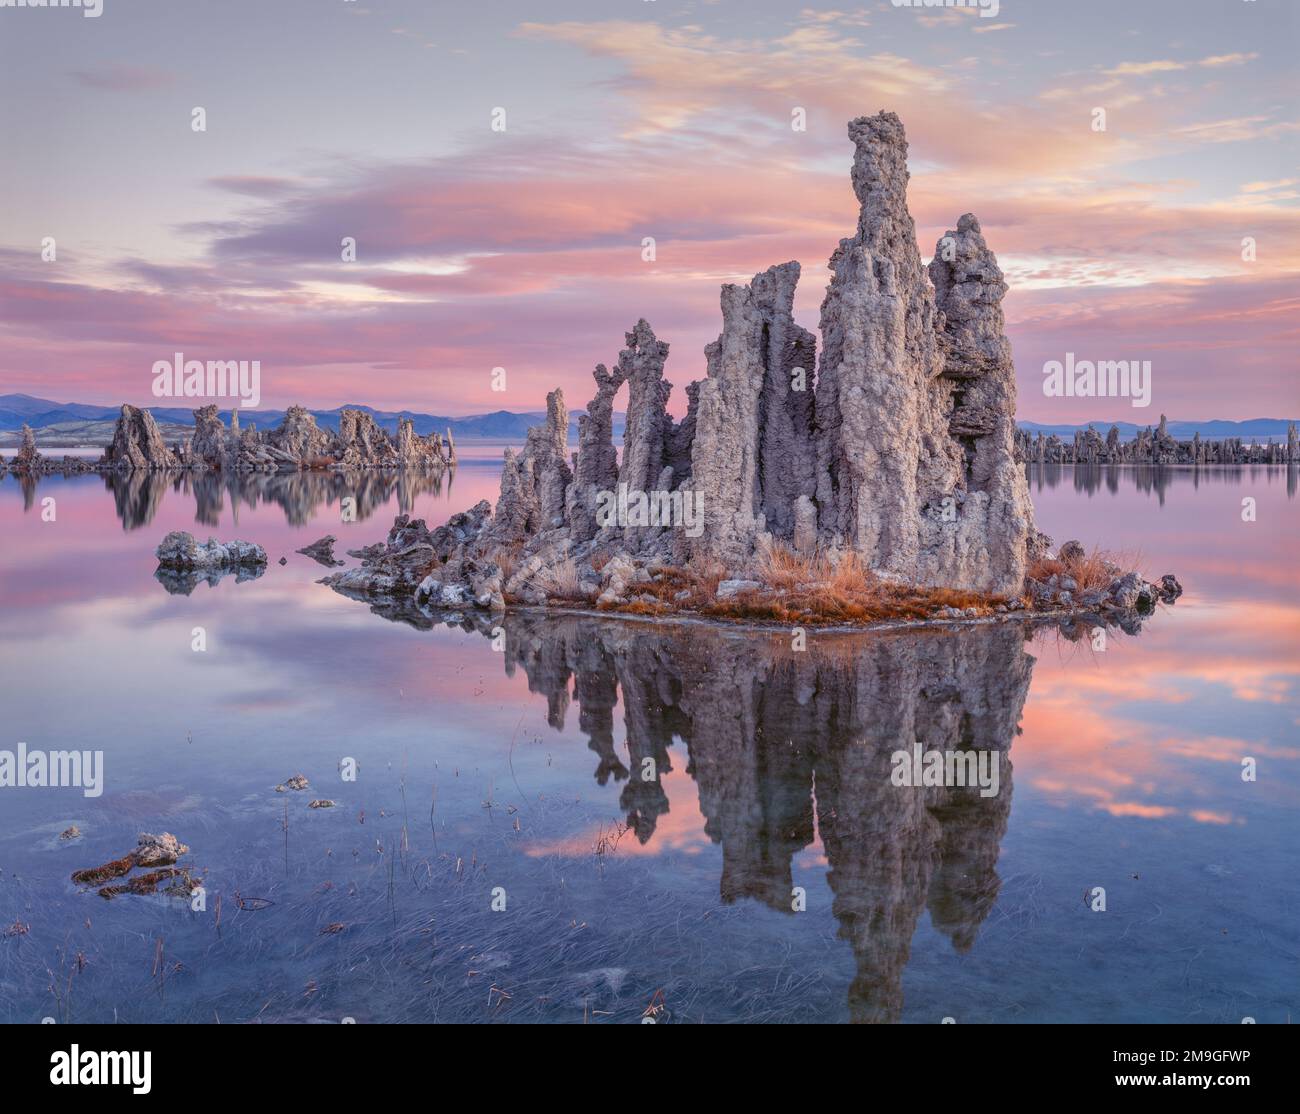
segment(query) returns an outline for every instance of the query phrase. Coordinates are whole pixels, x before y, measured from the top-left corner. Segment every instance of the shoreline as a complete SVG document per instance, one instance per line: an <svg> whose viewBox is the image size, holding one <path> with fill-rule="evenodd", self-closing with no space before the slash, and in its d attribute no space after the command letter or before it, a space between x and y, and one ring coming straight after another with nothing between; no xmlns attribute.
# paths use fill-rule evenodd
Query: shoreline
<svg viewBox="0 0 1300 1114"><path fill-rule="evenodd" d="M1121 625L1117 616L1110 619L1093 611L1059 609L1051 611L1020 610L989 615L901 620L882 620L853 625L842 621L822 622L810 617L804 625L810 633L853 635L871 633L905 633L915 631L931 631L1018 622L1031 627L1055 625L1086 618L1094 620L1092 625L1106 628ZM651 615L613 609L606 610L583 607L565 607L558 605L520 605L506 610L505 615L520 613L548 617L571 616L677 626L699 625L722 631L776 633L799 629L773 620L734 618L704 615L697 612L680 612ZM430 614L465 614L451 609L439 609ZM1153 612L1137 618L1148 619L1154 616Z"/></svg>

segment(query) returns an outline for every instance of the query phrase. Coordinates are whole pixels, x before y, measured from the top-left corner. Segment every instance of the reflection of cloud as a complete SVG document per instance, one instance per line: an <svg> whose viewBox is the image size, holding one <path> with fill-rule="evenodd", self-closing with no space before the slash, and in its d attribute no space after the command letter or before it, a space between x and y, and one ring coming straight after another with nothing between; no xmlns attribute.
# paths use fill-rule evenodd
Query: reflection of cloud
<svg viewBox="0 0 1300 1114"><path fill-rule="evenodd" d="M1178 811L1171 807L1139 804L1132 802L1114 802L1101 805L1102 810L1116 817L1136 817L1150 819L1162 819L1176 815Z"/></svg>
<svg viewBox="0 0 1300 1114"><path fill-rule="evenodd" d="M1202 809L1195 809L1188 814L1191 818L1199 823L1218 825L1243 824L1244 820L1227 813L1218 812Z"/></svg>
<svg viewBox="0 0 1300 1114"><path fill-rule="evenodd" d="M1049 642L1039 650L1033 692L1024 715L1025 742L1018 751L1019 775L1056 804L1077 803L1112 815L1156 819L1186 816L1200 823L1238 822L1227 809L1205 807L1205 763L1218 770L1211 777L1237 785L1236 767L1244 757L1291 763L1300 762L1300 751L1279 713L1294 706L1300 687L1300 651L1294 638L1300 623L1295 609L1273 599L1268 605L1222 599L1217 609L1159 614L1134 644L1110 639L1108 651L1084 657L1054 653ZM1272 796L1289 793L1284 778L1251 789Z"/></svg>
<svg viewBox="0 0 1300 1114"><path fill-rule="evenodd" d="M175 83L175 75L167 71L155 68L112 63L88 69L74 71L73 75L80 84L102 91L115 92L133 92L164 88Z"/></svg>
<svg viewBox="0 0 1300 1114"><path fill-rule="evenodd" d="M642 843L630 829L617 842L616 847L607 853L611 856L657 856L668 852L698 854L712 843L704 831L704 818L700 812L698 793L693 780L684 769L675 769L661 776L660 781L669 802L669 808L657 817L653 840ZM594 826L568 835L561 839L527 845L524 852L532 858L557 857L573 859L593 859L598 841L612 838L613 822Z"/></svg>

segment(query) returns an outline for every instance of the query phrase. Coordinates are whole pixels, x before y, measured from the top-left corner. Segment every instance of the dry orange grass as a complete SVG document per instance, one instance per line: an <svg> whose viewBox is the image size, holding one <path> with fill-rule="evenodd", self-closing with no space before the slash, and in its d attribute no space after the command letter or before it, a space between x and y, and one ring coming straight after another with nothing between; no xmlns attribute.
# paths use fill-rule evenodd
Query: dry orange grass
<svg viewBox="0 0 1300 1114"><path fill-rule="evenodd" d="M1044 582L1054 575L1073 578L1083 591L1104 591L1111 583L1116 575L1112 570L1117 567L1122 575L1133 570L1144 576L1142 555L1136 551L1104 551L1095 547L1079 557L1063 560L1059 557L1051 558L1040 557L1032 563L1027 573L1027 577Z"/></svg>
<svg viewBox="0 0 1300 1114"><path fill-rule="evenodd" d="M756 574L763 582L776 589L790 589L801 583L807 583L818 578L817 560L798 553L783 543L769 541L764 544L759 552L756 563Z"/></svg>
<svg viewBox="0 0 1300 1114"><path fill-rule="evenodd" d="M754 571L765 587L742 591L724 599L717 599L717 588L726 571L718 564L699 569L664 569L657 580L641 589L643 595L654 597L654 602L639 600L624 604L602 605L602 609L641 615L665 615L686 610L718 619L769 622L794 625L829 623L861 624L893 620L919 620L932 618L941 607L976 608L979 614L990 614L1003 599L977 593L899 585L881 580L854 554L846 554L833 564L824 557L807 558L776 542L760 553Z"/></svg>

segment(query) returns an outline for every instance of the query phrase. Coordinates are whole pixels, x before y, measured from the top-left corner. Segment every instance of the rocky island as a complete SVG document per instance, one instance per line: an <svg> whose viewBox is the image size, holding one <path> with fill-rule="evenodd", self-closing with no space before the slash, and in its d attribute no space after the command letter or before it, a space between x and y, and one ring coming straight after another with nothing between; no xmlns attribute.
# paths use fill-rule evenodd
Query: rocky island
<svg viewBox="0 0 1300 1114"><path fill-rule="evenodd" d="M482 502L435 529L400 515L384 542L351 552L363 564L323 580L344 594L419 608L473 607L497 611L514 604L586 606L645 614L695 612L706 616L804 622L979 618L1034 608L1118 615L1147 611L1182 591L1171 575L1156 585L1073 542L1054 550L1037 527L1017 446L1014 369L1000 304L1008 287L975 217L967 213L940 239L928 268L922 261L907 201L907 142L897 114L851 120L852 184L861 207L856 232L835 250L817 338L792 317L799 263L774 265L747 284L721 287L722 334L706 348L707 378L687 387L688 410L679 423L666 412L671 385L663 376L669 348L643 319L635 323L613 368L595 367L595 395L580 418L578 451L569 457L567 410L560 390L547 396L547 422L531 430L521 452L506 451L497 506ZM613 401L627 384L627 418L621 460L612 438Z"/></svg>

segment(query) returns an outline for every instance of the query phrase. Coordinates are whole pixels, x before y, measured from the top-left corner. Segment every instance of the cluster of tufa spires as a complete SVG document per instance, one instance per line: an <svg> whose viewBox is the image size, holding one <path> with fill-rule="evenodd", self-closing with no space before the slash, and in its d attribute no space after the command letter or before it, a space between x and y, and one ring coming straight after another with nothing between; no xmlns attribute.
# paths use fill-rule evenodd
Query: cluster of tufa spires
<svg viewBox="0 0 1300 1114"><path fill-rule="evenodd" d="M1092 426L1075 432L1072 442L1064 441L1054 433L1045 437L1040 430L1035 436L1024 430L1017 432L1017 459L1043 464L1105 464L1190 465L1291 464L1300 462L1300 449L1295 422L1288 423L1287 443L1246 444L1242 438L1202 439L1198 431L1190 440L1179 441L1168 432L1166 416L1162 413L1158 427L1142 429L1128 442L1121 441L1118 427L1112 425L1105 438Z"/></svg>
<svg viewBox="0 0 1300 1114"><path fill-rule="evenodd" d="M688 413L677 423L666 412L671 386L663 377L669 348L643 319L630 331L614 368L595 367L596 394L578 421L579 446L570 460L567 413L560 390L548 395L546 424L532 429L521 452L507 451L495 511L485 501L433 531L401 515L386 541L363 552L364 566L327 579L341 591L370 595L410 592L417 605L503 607L505 599L539 605L556 596L557 579L569 578L565 597L616 603L667 567L725 570L726 577L743 577L772 546L834 564L850 553L886 581L1010 596L1022 592L1029 561L1050 542L1036 530L1024 469L1015 460L1015 376L1000 303L1008 287L974 217L967 214L941 239L930 267L923 265L906 201L907 142L897 114L851 120L848 130L856 149L851 180L862 208L856 234L842 241L830 260L832 278L822 305L820 358L815 336L792 318L799 263L775 265L746 285L722 286L722 335L706 348L708 377L687 387ZM613 442L612 402L625 383L628 391L621 460Z"/></svg>
<svg viewBox="0 0 1300 1114"><path fill-rule="evenodd" d="M614 370L595 368L596 395L579 421L579 446L571 467L568 461L567 414L559 390L548 396L548 420L532 432L521 454L507 453L500 497L483 539L491 545L521 547L525 569L540 555L539 573L563 558L584 561L618 555L666 563L719 562L730 571L743 570L763 546L777 541L804 555L856 553L878 574L897 581L994 593L1019 592L1033 547L1046 544L1035 528L1025 475L1015 458L1015 376L1000 303L1008 287L973 215L966 215L941 239L928 269L922 262L906 200L907 142L897 114L883 113L848 124L856 150L851 180L862 208L855 236L842 241L829 262L832 276L821 310L822 351L818 360L816 337L792 318L799 263L771 267L748 284L722 287L723 333L706 348L708 377L687 388L689 411L679 424L666 413L671 386L663 377L668 348L643 319L630 331ZM599 512L611 491L647 494L653 502L681 490L702 513L703 529L608 519ZM611 439L613 395L628 384L627 417L621 462ZM508 590L527 599L529 585L516 580Z"/></svg>
<svg viewBox="0 0 1300 1114"><path fill-rule="evenodd" d="M415 434L411 418L399 417L395 439L364 410L343 408L337 434L317 426L314 415L302 406L290 406L278 428L260 433L253 426L240 430L239 411L233 409L228 429L214 404L194 410L194 432L187 441L169 446L151 412L125 404L121 408L112 439L99 461L92 463L68 458L51 468L39 454L31 431L24 425L22 445L12 468L19 474L63 470L129 473L179 469L233 473L278 472L326 469L406 469L439 471L456 466L455 445L449 428L445 440L436 432L424 437Z"/></svg>

